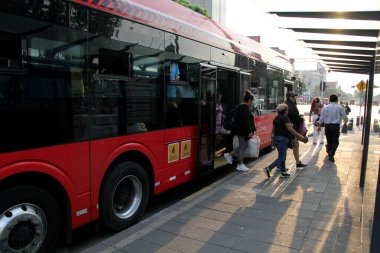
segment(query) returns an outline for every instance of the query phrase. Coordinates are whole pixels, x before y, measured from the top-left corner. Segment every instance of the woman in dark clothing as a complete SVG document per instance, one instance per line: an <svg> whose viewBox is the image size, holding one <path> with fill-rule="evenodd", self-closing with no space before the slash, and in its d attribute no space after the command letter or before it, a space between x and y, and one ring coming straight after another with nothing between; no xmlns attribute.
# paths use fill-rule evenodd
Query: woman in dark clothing
<svg viewBox="0 0 380 253"><path fill-rule="evenodd" d="M288 177L291 175L285 170L285 165L287 150L287 146L289 141L291 141L292 136L306 143L308 140L308 138L303 136L296 131L295 131L289 118L287 115L288 113L288 105L284 104L278 105L276 110L278 114L273 121L273 134L274 138L273 141L277 148L278 154L278 158L274 162L264 169L264 170L269 180L271 170L275 167L279 165L281 166L281 177Z"/></svg>
<svg viewBox="0 0 380 253"><path fill-rule="evenodd" d="M239 105L238 106L237 118L237 122L235 126L232 131L232 135L236 135L238 137L239 145L238 147L229 153L225 153L224 156L228 163L232 165L232 156L236 153L238 153L238 157L239 163L236 169L239 171L247 171L250 169L243 163L245 150L248 146L248 141L254 134L255 129L253 116L249 109L253 102L254 98L252 93L246 89L244 97L244 102Z"/></svg>

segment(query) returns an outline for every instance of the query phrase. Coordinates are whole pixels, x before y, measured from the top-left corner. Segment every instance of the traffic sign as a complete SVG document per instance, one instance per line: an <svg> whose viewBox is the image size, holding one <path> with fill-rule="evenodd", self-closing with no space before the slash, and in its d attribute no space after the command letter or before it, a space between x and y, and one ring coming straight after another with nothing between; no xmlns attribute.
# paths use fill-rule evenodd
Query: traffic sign
<svg viewBox="0 0 380 253"><path fill-rule="evenodd" d="M356 86L360 92L363 92L366 88L366 84L362 79Z"/></svg>

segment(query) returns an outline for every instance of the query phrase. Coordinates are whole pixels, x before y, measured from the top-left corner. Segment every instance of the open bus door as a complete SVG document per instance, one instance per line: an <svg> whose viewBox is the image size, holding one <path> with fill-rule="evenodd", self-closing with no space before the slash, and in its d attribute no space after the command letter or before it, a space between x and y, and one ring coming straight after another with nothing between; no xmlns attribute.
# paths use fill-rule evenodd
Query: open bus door
<svg viewBox="0 0 380 253"><path fill-rule="evenodd" d="M217 72L217 68L214 66L205 64L201 64L200 67L201 71L200 72L201 77L200 88L199 114L199 118L198 122L199 126L198 163L197 174L206 174L212 172L214 167L214 160L215 126L215 100L216 94Z"/></svg>

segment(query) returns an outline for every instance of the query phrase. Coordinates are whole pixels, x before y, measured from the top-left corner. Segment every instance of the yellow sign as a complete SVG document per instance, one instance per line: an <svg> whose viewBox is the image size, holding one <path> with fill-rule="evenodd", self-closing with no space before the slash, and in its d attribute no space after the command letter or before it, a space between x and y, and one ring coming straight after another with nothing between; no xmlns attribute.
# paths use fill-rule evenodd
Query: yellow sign
<svg viewBox="0 0 380 253"><path fill-rule="evenodd" d="M168 145L168 163L171 163L179 160L179 143L177 142L178 143L173 143Z"/></svg>
<svg viewBox="0 0 380 253"><path fill-rule="evenodd" d="M366 88L366 84L362 79L356 86L360 92L363 92Z"/></svg>
<svg viewBox="0 0 380 253"><path fill-rule="evenodd" d="M184 159L190 157L191 153L191 140L185 140L187 141L182 141L181 144L181 159Z"/></svg>

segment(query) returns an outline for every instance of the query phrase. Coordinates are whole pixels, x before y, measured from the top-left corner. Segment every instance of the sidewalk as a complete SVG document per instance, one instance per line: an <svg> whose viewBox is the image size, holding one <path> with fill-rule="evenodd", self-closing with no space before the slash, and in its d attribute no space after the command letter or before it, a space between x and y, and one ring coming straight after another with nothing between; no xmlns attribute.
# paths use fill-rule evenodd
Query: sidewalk
<svg viewBox="0 0 380 253"><path fill-rule="evenodd" d="M290 170L291 177L287 179L279 178L279 172L274 172L270 180L266 179L263 168L272 162L277 156L276 150L248 164L251 169L249 172L235 172L151 217L83 252L89 253L98 252L106 253L111 252L145 253L154 252L171 253L182 252L232 253L247 252L263 253L276 252L282 253L291 252L335 252L339 253L350 252L369 252L369 244L371 233L373 209L377 177L378 153L369 151L366 186L363 193L359 187L360 170L362 150L360 130L356 128L347 134L341 135L340 144L335 157L336 163L329 162L323 145L312 145L312 140L307 144L301 144L302 161L309 164L304 170L296 170L292 151L288 151L287 166ZM375 144L371 146L378 150L380 146ZM364 227L360 227L362 215Z"/></svg>

